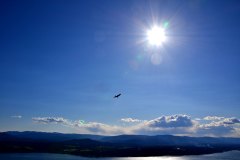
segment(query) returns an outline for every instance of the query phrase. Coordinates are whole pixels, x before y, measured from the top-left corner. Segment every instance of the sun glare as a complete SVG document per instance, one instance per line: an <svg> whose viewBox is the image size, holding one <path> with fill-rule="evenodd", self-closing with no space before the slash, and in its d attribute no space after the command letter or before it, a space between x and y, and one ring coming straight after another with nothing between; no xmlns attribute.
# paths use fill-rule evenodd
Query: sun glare
<svg viewBox="0 0 240 160"><path fill-rule="evenodd" d="M154 26L153 28L148 31L147 32L147 39L149 43L149 44L157 46L160 46L166 39L165 32L164 28L158 27L159 26Z"/></svg>

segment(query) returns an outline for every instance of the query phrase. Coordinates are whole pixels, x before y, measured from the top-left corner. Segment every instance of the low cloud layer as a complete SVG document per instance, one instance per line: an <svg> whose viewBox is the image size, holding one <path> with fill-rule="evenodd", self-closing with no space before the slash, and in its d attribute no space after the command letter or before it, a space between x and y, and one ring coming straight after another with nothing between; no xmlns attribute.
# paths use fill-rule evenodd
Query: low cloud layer
<svg viewBox="0 0 240 160"><path fill-rule="evenodd" d="M142 120L131 118L122 118L121 121L126 122L130 124L129 126L113 125L106 124L98 122L87 122L83 124L81 121L77 120L74 121L60 117L37 117L31 118L34 122L46 124L58 124L76 129L77 134L78 133L98 134L107 135L133 134L161 135L162 134L180 135L193 136L217 136L240 137L240 119L232 117L230 118L225 117L209 116L202 118L197 119L193 119L188 115L177 114L177 115L161 116L157 118L150 120Z"/></svg>

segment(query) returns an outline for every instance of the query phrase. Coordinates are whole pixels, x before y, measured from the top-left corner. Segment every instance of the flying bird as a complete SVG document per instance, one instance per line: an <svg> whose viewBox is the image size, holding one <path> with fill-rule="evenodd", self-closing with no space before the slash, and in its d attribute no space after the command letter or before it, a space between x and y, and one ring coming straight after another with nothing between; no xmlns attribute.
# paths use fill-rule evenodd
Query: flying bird
<svg viewBox="0 0 240 160"><path fill-rule="evenodd" d="M119 98L117 97L121 96L121 93L119 94L114 96L113 98Z"/></svg>

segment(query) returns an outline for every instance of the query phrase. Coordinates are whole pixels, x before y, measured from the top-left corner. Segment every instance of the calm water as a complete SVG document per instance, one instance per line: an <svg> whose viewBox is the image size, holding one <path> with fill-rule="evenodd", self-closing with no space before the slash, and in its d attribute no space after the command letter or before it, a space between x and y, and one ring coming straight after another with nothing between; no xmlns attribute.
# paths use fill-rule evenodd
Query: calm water
<svg viewBox="0 0 240 160"><path fill-rule="evenodd" d="M0 154L0 159L3 160L88 160L92 159L99 160L143 160L206 160L204 159L211 160L239 160L240 158L240 151L232 151L228 152L222 153L208 155L194 156L171 157L167 156L163 157L150 157L144 158L146 157L141 157L135 158L137 157L121 158L86 158L78 156L68 155L58 154L38 153L33 153L7 154Z"/></svg>

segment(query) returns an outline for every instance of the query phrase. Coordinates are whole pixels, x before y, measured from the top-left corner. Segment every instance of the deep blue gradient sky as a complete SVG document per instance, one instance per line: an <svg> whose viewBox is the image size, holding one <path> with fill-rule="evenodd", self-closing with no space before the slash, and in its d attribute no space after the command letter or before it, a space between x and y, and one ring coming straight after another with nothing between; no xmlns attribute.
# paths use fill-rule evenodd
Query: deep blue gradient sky
<svg viewBox="0 0 240 160"><path fill-rule="evenodd" d="M186 114L196 118L208 116L240 117L240 2L231 0L221 1L187 1L183 0L169 1L132 1L128 0L122 1L81 1L43 0L15 1L1 0L0 6L0 130L48 130L48 125L39 126L31 121L31 117L62 117L73 120L82 119L86 121L98 122L110 124L118 124L121 118L130 117L141 119L153 119L162 115ZM147 29L156 24L162 25L166 21L170 23L166 31L167 41L160 47L151 46L145 41ZM158 64L154 63L153 55L159 55L161 60ZM119 99L111 98L118 93L123 93ZM22 115L21 119L12 118L11 116ZM66 129L60 129L56 127L56 131L66 131Z"/></svg>

